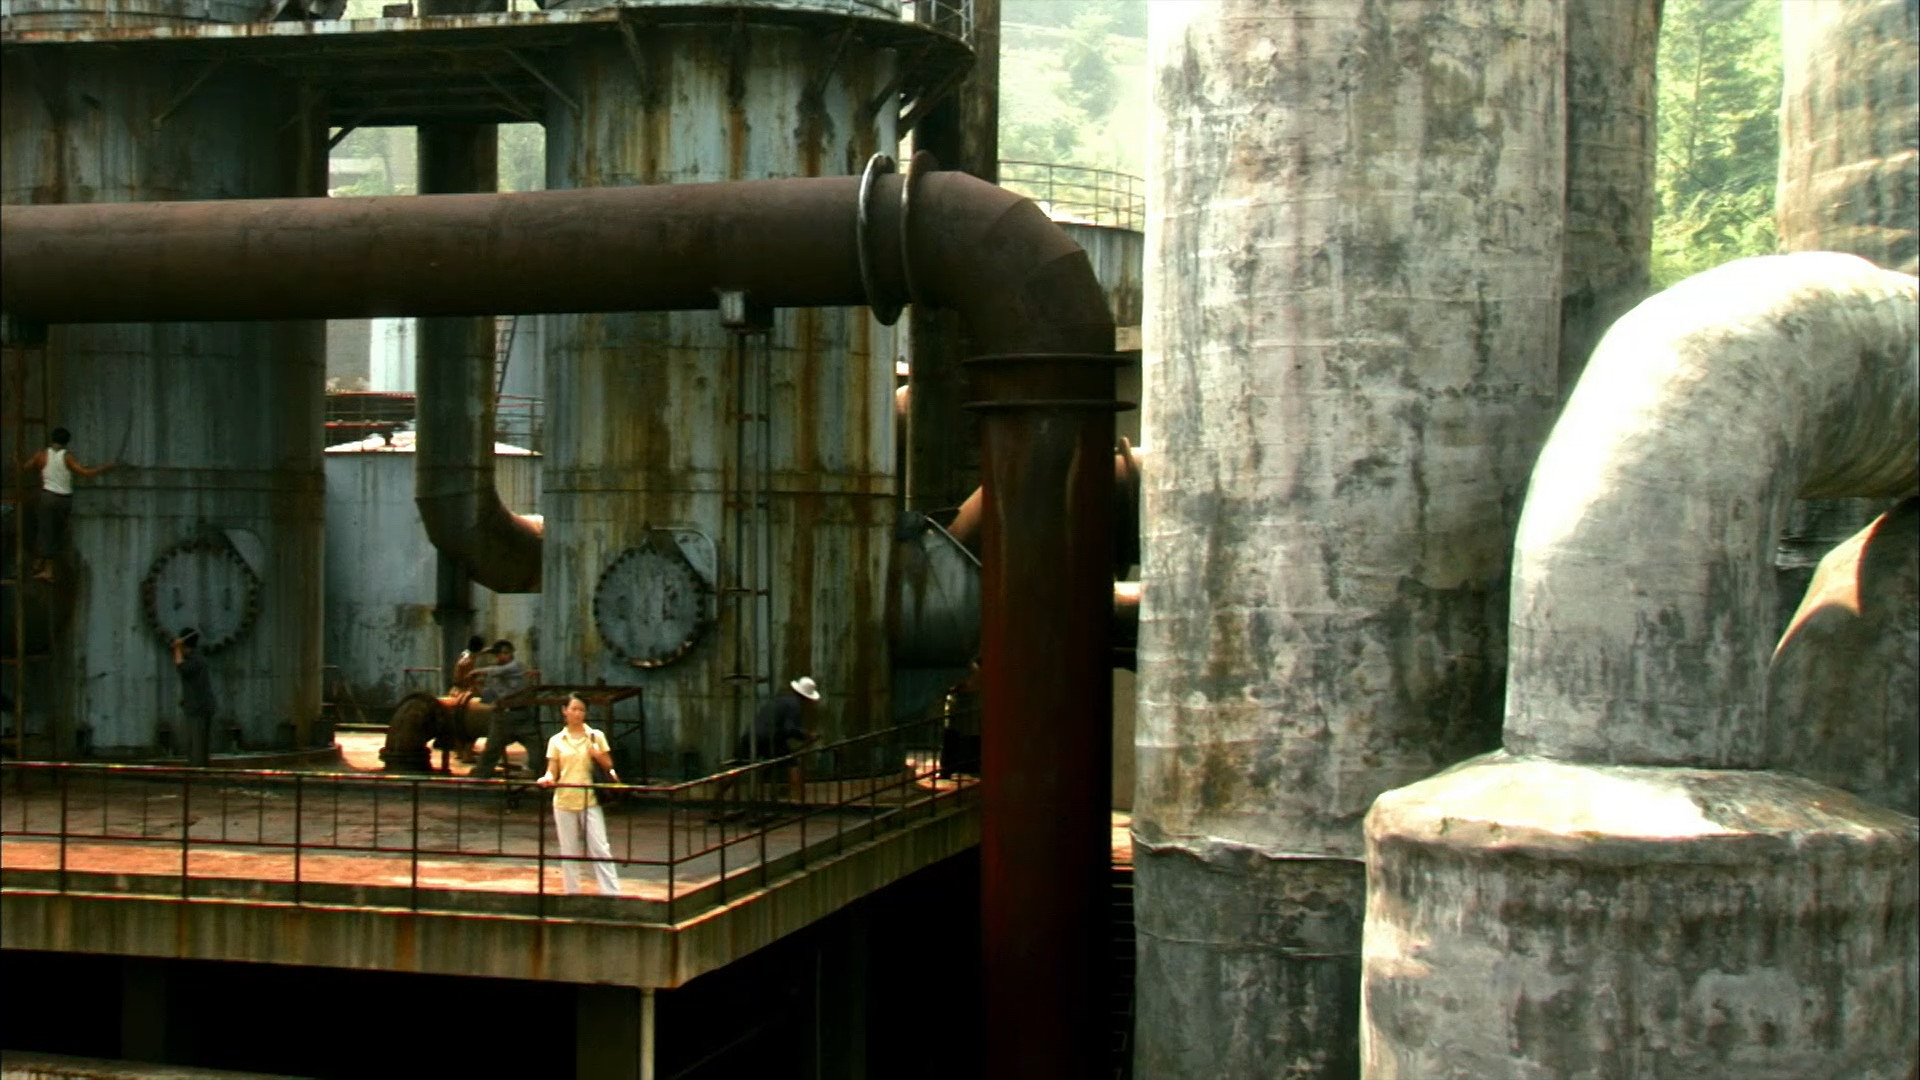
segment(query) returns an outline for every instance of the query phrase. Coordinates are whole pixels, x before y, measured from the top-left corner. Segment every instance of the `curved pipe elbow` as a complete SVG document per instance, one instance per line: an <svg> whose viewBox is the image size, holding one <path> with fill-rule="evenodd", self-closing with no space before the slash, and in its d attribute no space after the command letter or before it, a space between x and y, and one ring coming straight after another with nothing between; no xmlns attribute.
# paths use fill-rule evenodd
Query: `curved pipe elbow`
<svg viewBox="0 0 1920 1080"><path fill-rule="evenodd" d="M517 515L508 510L498 496L490 469L482 487L438 495L423 492L416 495L416 505L431 543L439 551L466 566L472 581L497 593L531 593L541 591L543 560L543 519L537 515Z"/></svg>
<svg viewBox="0 0 1920 1080"><path fill-rule="evenodd" d="M1602 340L1540 455L1521 518L1514 558L1506 727L1508 751L1592 762L1731 768L1761 768L1766 754L1766 675L1777 621L1772 563L1777 537L1795 497L1902 496L1915 488L1919 421L1915 279L1843 254L1808 253L1743 260L1700 274L1646 301L1620 320Z"/></svg>
<svg viewBox="0 0 1920 1080"><path fill-rule="evenodd" d="M1114 321L1087 254L1029 199L962 172L935 172L913 177L905 249L912 262L912 275L903 274L904 262L895 260L889 277L900 284L904 299L952 309L963 318L976 356L1048 353L1112 353L1114 346ZM896 181L881 191L898 191Z"/></svg>

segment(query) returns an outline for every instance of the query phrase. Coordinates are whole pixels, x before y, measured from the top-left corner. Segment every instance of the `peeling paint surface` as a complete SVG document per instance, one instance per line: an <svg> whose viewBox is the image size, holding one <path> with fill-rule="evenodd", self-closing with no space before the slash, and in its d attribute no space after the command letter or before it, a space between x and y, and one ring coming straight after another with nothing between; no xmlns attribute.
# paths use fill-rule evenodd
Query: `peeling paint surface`
<svg viewBox="0 0 1920 1080"><path fill-rule="evenodd" d="M864 308L775 311L767 346L747 336L746 363L769 366L768 525L773 680L754 688L728 676L755 670L752 654L736 654L730 621L672 665L642 671L615 654L594 627L591 600L604 569L652 528L689 528L711 537L720 553L716 592L724 598L740 537L734 534L737 383L740 367L732 336L713 313L547 316L548 445L542 499L549 534L539 661L550 680L644 685L650 740L703 767L727 758L753 700L809 672L826 695L814 721L829 740L888 722L886 603L894 508L892 331L876 326ZM637 36L635 53L615 43L585 48L560 78L582 112L549 98L549 189L804 176L856 176L872 152L894 149L892 109L864 112L892 72L893 54L851 41L837 52L832 37L746 22L737 26L659 26Z"/></svg>
<svg viewBox="0 0 1920 1080"><path fill-rule="evenodd" d="M320 704L321 405L324 359L322 323L79 325L50 332L48 362L58 372L52 419L75 432L75 451L90 464L117 459L124 466L93 480L75 500L68 618L56 647L55 746L70 751L78 728L87 731L94 751L109 755L151 751L159 724L178 718L179 684L166 649L141 616L141 580L154 559L179 542L207 534L251 536L242 552L261 584L259 618L248 633L210 662L221 724L236 724L246 745L257 747L307 741ZM8 62L0 73L0 143L5 203L87 203L314 194L324 174L324 130L294 88L270 75L235 67L204 73L198 66L97 56Z"/></svg>
<svg viewBox="0 0 1920 1080"><path fill-rule="evenodd" d="M354 705L377 711L391 706L411 690L443 691L435 676L410 676L407 667L440 668L440 630L433 618L435 603L435 556L414 503L414 465L412 452L332 452L325 456L325 663L336 669ZM490 642L505 637L532 652L538 624L539 594L502 594L476 588L472 631ZM495 474L499 491L510 512L526 513L538 506L539 458L530 454L498 455ZM351 707L343 707L342 719L356 718Z"/></svg>

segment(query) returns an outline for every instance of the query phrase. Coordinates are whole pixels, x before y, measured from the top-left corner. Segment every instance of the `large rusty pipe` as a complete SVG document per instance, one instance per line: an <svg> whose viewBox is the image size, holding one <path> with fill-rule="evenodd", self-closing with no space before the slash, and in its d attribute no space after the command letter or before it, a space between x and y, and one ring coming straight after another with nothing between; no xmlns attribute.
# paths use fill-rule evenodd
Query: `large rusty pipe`
<svg viewBox="0 0 1920 1080"><path fill-rule="evenodd" d="M1105 1031L1111 745L1111 576L1115 358L1107 356L1008 356L969 361L983 441L982 560L983 797L982 850L987 1076L1047 1078L1100 1075L1109 1067L1100 1051Z"/></svg>
<svg viewBox="0 0 1920 1080"><path fill-rule="evenodd" d="M1112 320L1085 254L1026 199L962 173L914 176L910 211L903 214L900 175L874 176L865 229L859 224L861 178L833 177L495 194L0 207L0 311L43 323L201 321L708 309L720 290L742 291L769 307L897 306L912 301L960 312L981 352L1104 352L1112 349ZM873 296L862 284L861 239L865 238Z"/></svg>

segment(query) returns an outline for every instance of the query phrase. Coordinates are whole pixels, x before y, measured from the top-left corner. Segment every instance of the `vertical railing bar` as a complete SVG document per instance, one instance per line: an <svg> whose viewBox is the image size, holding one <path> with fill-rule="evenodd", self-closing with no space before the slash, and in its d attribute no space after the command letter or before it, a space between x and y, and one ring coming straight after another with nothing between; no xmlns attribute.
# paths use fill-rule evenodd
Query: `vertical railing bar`
<svg viewBox="0 0 1920 1080"><path fill-rule="evenodd" d="M296 906L302 904L302 862L304 793L303 776L297 772L294 777L293 896L293 901Z"/></svg>
<svg viewBox="0 0 1920 1080"><path fill-rule="evenodd" d="M411 791L411 818L409 851L410 857L410 903L414 911L419 911L419 862L420 840L419 830L420 814L420 780L414 778L410 781Z"/></svg>
<svg viewBox="0 0 1920 1080"><path fill-rule="evenodd" d="M180 772L182 789L181 809L181 897L185 899L189 896L190 881L191 773L189 769Z"/></svg>
<svg viewBox="0 0 1920 1080"><path fill-rule="evenodd" d="M669 788L668 793L667 855L667 923L671 926L674 922L674 909L676 854L675 828L678 817L677 813L678 789Z"/></svg>
<svg viewBox="0 0 1920 1080"><path fill-rule="evenodd" d="M536 795L536 859L537 915L543 922L547 916L545 880L545 823L538 820L539 795ZM504 804L501 817L504 818ZM558 827L558 820L556 816L556 827ZM550 811L548 816L553 816Z"/></svg>
<svg viewBox="0 0 1920 1080"><path fill-rule="evenodd" d="M58 874L58 891L64 894L67 890L67 837L68 789L67 772L63 767L54 774L58 777L60 792L60 808ZM24 714L16 716L16 722L24 728Z"/></svg>

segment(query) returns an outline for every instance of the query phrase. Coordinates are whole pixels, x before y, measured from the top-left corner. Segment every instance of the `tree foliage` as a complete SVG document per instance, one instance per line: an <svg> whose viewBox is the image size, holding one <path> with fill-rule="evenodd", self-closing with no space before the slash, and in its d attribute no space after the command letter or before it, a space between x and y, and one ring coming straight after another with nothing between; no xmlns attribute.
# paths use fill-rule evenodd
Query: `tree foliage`
<svg viewBox="0 0 1920 1080"><path fill-rule="evenodd" d="M1145 86L1145 5L1143 0L1003 0L999 143L1002 158L1109 168L1137 174L1142 172L1147 104Z"/></svg>
<svg viewBox="0 0 1920 1080"><path fill-rule="evenodd" d="M1654 286L1662 288L1690 275L1740 257L1774 252L1776 245L1773 211L1778 152L1778 111L1782 90L1779 0L1665 0L1658 58L1658 115L1657 210L1653 242Z"/></svg>

